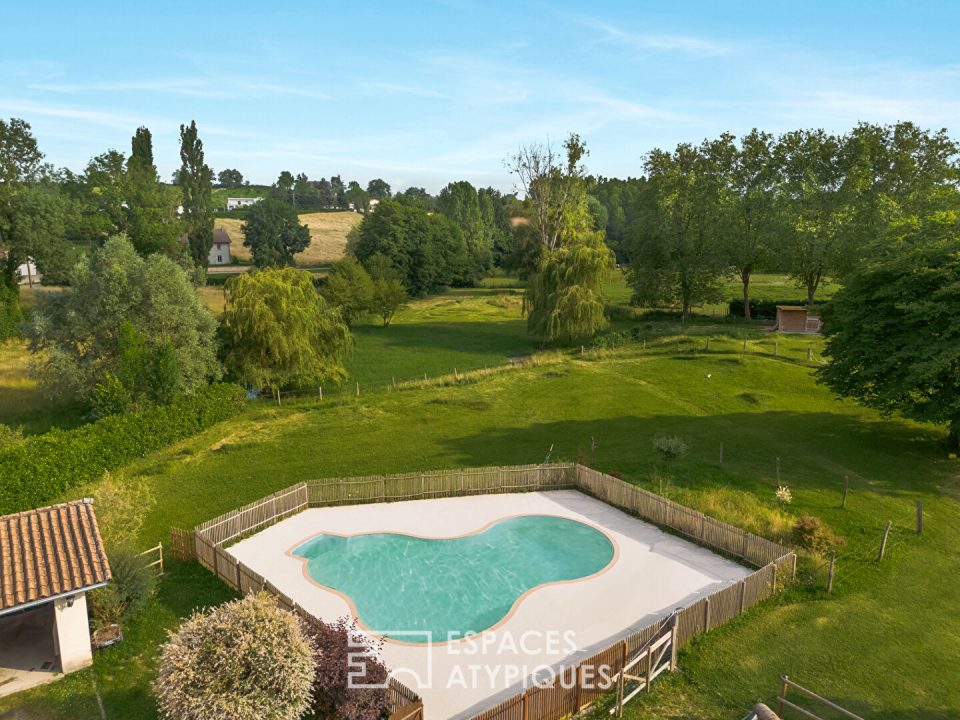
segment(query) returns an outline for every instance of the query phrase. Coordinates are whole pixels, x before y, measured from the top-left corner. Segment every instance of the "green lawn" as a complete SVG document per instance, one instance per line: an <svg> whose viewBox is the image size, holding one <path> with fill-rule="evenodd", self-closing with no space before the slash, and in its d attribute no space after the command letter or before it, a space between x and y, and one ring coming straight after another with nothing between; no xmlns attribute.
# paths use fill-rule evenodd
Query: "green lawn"
<svg viewBox="0 0 960 720"><path fill-rule="evenodd" d="M792 520L803 511L819 516L848 541L840 555L834 596L815 589L825 581L823 564L808 557L801 559L799 587L695 643L680 657L680 670L629 707L629 718L741 718L756 700L773 700L778 675L785 673L864 716L892 719L960 717L960 687L953 679L956 650L960 645L960 554L958 463L943 456L937 429L876 414L835 398L812 379L822 348L819 338L774 335L731 321L619 321L614 329L637 328L640 340L617 350L547 354L542 362L452 383L392 391L389 382L481 368L537 351L524 330L517 290L501 279L498 286L456 291L414 303L386 330L366 322L355 328L356 348L348 363L352 381L361 382L360 399L347 387L277 406L265 401L253 403L244 416L126 466L120 476L147 479L157 497L140 534L144 548L166 538L171 525L185 528L301 479L429 468L540 462L553 445L553 460L574 460L597 440L596 466L742 527L779 540L788 534ZM194 564L172 563L151 609L128 626L124 643L97 656L94 668L42 689L0 701L0 716L45 720L101 718L95 697L98 691L108 718L155 718L149 691L159 643L189 610L230 598L230 591ZM650 441L658 433L679 433L689 444L689 455L669 466L658 460ZM795 501L785 508L775 504L776 460ZM886 560L878 566L875 553L886 520L895 522ZM927 525L921 538L912 532L915 500L924 501ZM852 489L846 510L839 508L844 476ZM97 495L96 483L71 495Z"/></svg>
<svg viewBox="0 0 960 720"><path fill-rule="evenodd" d="M755 332L744 355L739 337L725 326L702 326L680 343L651 331L647 351L638 344L621 351L563 357L452 386L400 391L376 390L362 396L253 405L244 417L127 466L124 475L148 477L158 499L141 533L144 547L166 537L169 526L186 527L300 479L424 468L538 462L553 445L553 459L573 460L597 438L597 466L646 487L666 494L728 521L779 538L799 512L816 513L846 538L833 598L803 587L698 642L680 657L681 671L631 707L630 718L741 718L754 701L773 697L778 674L785 673L867 716L888 718L949 717L960 711L960 688L952 680L952 661L960 640L958 564L960 529L956 462L943 459L936 430L899 420L887 420L835 398L812 381L804 339L784 339L774 358L771 338ZM154 717L147 693L157 643L187 610L229 596L212 578L192 566L175 565L153 610L131 626L126 643L98 657L94 670L0 704L0 711L17 707L34 711L28 717L97 718L91 699L94 677L109 717ZM658 462L649 439L660 432L681 434L691 446L688 456L669 468ZM793 491L794 503L782 510L774 502L776 457L780 457L782 479ZM884 521L895 521L886 562L878 567L874 555ZM923 498L927 513L926 534L919 539L911 533L914 500ZM851 495L846 511L839 508L842 477L850 477ZM806 559L801 565L801 580L823 575ZM724 466L717 465L720 440L725 444ZM95 485L75 493L97 495ZM711 352L701 352L705 339L711 338Z"/></svg>

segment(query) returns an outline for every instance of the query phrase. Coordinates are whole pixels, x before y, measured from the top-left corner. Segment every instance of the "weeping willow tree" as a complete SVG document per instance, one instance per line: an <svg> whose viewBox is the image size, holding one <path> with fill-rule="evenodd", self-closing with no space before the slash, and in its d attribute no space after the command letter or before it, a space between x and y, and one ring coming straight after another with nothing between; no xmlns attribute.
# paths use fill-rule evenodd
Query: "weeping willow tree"
<svg viewBox="0 0 960 720"><path fill-rule="evenodd" d="M330 307L315 289L310 273L292 268L271 268L236 276L228 281L226 287L227 303L221 326L225 350L225 365L238 380L256 388L305 387L344 377L343 356L350 340L349 332L339 313Z"/></svg>
<svg viewBox="0 0 960 720"><path fill-rule="evenodd" d="M536 273L531 278L524 303L528 314L528 332L543 338L549 343L568 344L590 337L607 325L602 283L615 266L615 257L605 243L603 231L595 229L595 222L590 213L585 190L581 188L575 203L569 206L564 213L560 246L543 251Z"/></svg>

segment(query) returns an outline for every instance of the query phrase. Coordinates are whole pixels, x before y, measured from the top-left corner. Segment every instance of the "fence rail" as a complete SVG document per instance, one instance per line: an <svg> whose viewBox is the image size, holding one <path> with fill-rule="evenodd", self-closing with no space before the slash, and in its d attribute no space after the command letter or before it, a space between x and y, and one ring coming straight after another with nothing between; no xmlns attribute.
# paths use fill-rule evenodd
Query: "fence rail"
<svg viewBox="0 0 960 720"><path fill-rule="evenodd" d="M305 616L306 612L265 578L238 561L224 549L225 544L295 514L306 508L536 490L578 489L624 511L687 536L702 544L739 558L757 568L751 575L675 613L671 650L674 654L690 643L693 638L723 624L776 593L777 586L796 575L796 555L784 547L598 471L577 464L552 464L443 470L360 477L333 478L302 482L198 525L192 533L172 530L172 546L187 552L191 535L195 559L240 593L265 590L276 596L279 606ZM531 688L476 715L472 720L558 720L587 706L614 687L613 680L631 663L635 664L647 645L664 629L664 618L635 632L577 664L563 668L549 686ZM392 679L390 687L391 720L423 720L423 702L416 692ZM601 669L606 670L606 685L593 682Z"/></svg>

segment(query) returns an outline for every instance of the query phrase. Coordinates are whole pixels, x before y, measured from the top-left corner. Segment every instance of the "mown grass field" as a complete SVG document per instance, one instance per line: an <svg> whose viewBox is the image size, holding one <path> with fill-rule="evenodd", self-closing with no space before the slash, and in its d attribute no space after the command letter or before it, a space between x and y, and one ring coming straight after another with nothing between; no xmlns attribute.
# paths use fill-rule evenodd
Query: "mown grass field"
<svg viewBox="0 0 960 720"><path fill-rule="evenodd" d="M300 221L310 229L311 242L305 251L297 255L295 259L299 266L310 267L328 264L342 258L346 245L348 232L363 219L363 215L350 211L340 212L320 212L300 214ZM216 218L215 226L226 230L232 239L231 252L235 260L247 261L251 259L250 250L243 245L244 235L242 230L243 220L235 218Z"/></svg>
<svg viewBox="0 0 960 720"><path fill-rule="evenodd" d="M943 453L938 429L876 414L835 398L811 377L820 360L818 339L774 336L753 325L703 320L693 323L637 321L617 323L618 328L637 327L641 340L611 351L547 353L541 361L442 383L413 383L393 392L389 380L475 368L532 352L512 289L499 296L484 288L418 301L386 329L360 324L350 370L363 389L358 399L350 386L317 398L253 403L245 416L126 466L120 476L148 481L156 496L140 535L144 548L167 536L169 526L186 527L302 479L429 468L540 462L553 445L553 460L576 460L597 439L596 467L774 539L783 537L799 513L816 514L848 541L840 553L834 595L823 594L824 568L812 557L802 560L799 586L697 642L680 656L680 670L628 707L629 718L742 718L756 700L772 701L782 672L865 717L893 720L922 717L943 720L960 716L960 686L955 681L955 653L960 644L960 553L960 466ZM0 717L100 719L95 693L100 694L107 718L156 718L148 686L155 672L157 646L189 609L223 601L231 592L195 564L173 563L150 610L128 626L124 643L97 656L95 667L37 691L0 701ZM650 442L657 433L679 434L690 446L687 456L668 465L659 459ZM778 456L782 482L792 489L793 504L780 507L774 497ZM875 562L881 531L887 519L895 523L885 562ZM924 535L913 534L914 502L923 499L927 517ZM839 508L844 476L852 488L846 509ZM70 493L97 495L97 484ZM724 442L724 463L719 465L719 442ZM593 716L608 717L603 706Z"/></svg>

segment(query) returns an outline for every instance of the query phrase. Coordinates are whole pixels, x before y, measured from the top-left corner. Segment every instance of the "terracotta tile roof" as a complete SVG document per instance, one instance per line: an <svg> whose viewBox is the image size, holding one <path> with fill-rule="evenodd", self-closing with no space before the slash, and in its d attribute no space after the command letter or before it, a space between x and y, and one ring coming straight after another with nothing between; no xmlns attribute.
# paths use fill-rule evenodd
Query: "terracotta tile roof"
<svg viewBox="0 0 960 720"><path fill-rule="evenodd" d="M0 517L0 612L43 599L97 585L110 579L110 569L99 532L91 500L81 500Z"/></svg>

